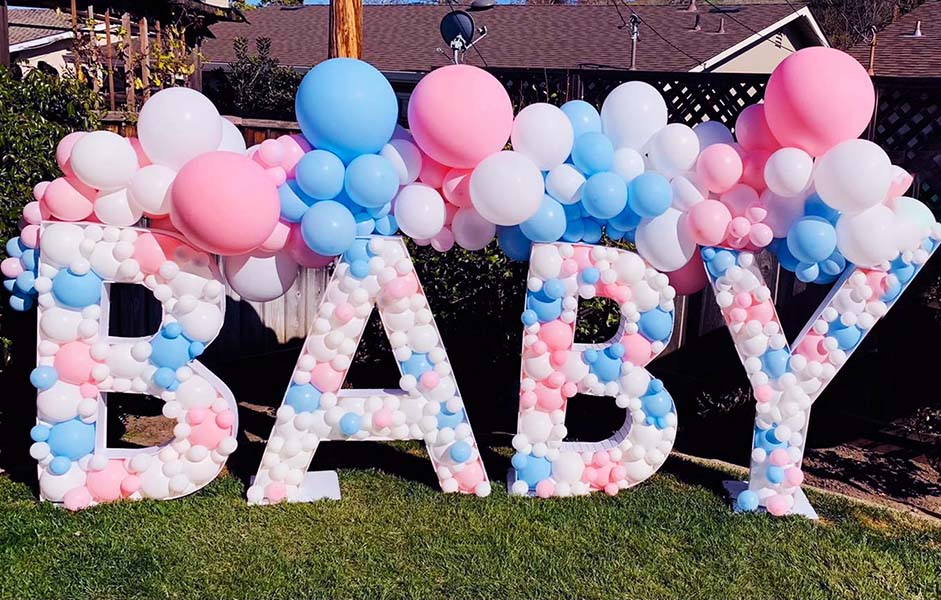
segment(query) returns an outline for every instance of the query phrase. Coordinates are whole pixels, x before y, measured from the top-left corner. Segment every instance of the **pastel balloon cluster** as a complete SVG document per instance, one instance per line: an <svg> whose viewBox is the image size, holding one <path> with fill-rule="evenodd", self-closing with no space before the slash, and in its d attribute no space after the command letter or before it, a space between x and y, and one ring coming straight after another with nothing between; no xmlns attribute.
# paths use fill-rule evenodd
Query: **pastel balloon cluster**
<svg viewBox="0 0 941 600"><path fill-rule="evenodd" d="M785 336L772 301L770 289L762 277L753 252L713 248L703 248L702 254L716 298L751 383L757 408L749 488L737 497L736 505L739 510L755 510L762 506L775 516L792 513L803 476L800 466L805 444L810 408L868 333L887 312L936 248L941 237L941 225L935 223L916 249L896 257L885 270L855 267L848 269L805 332L790 346Z"/></svg>
<svg viewBox="0 0 941 600"><path fill-rule="evenodd" d="M675 292L664 275L648 265L639 255L620 249L562 243L536 243L533 248L523 322L524 333L518 434L512 439L514 450L511 492L518 495L534 494L541 497L581 495L600 490L613 495L650 477L664 462L676 437L677 417L672 398L661 381L653 378L644 366L663 351L673 332ZM595 443L566 442L565 412L570 399L578 393L614 397L617 405L628 412L624 425L611 439ZM574 340L578 298L606 297L617 301L622 316L619 332L606 344L576 344Z"/></svg>
<svg viewBox="0 0 941 600"><path fill-rule="evenodd" d="M401 238L356 238L351 248L342 255L317 311L313 326L297 363L256 476L248 492L248 502L265 504L302 500L302 484L317 446L323 440L424 440L443 491L489 495L491 488L468 419L453 370L405 246ZM342 389L353 357L373 308L377 307L401 373L400 390L368 390Z"/></svg>
<svg viewBox="0 0 941 600"><path fill-rule="evenodd" d="M236 407L230 391L195 360L221 328L225 300L224 287L209 256L172 235L98 224L45 223L42 230L42 252L34 285L39 308L38 362L29 379L37 389L37 424L30 432L34 442L29 452L40 464L39 484L42 497L74 510L123 498L172 498L195 491L216 477L228 455L235 451ZM171 443L127 453L105 447L106 406L103 398L109 392L147 394L164 400L163 415L176 421ZM163 325L155 336L135 339L109 337L106 305L107 283L142 284L152 292L164 309Z"/></svg>

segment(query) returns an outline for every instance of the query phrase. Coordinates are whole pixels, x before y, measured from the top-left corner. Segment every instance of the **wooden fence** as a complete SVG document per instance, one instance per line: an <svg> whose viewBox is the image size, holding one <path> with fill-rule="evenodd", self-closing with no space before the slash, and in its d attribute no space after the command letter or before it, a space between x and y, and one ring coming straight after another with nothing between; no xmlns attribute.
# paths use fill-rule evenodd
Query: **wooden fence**
<svg viewBox="0 0 941 600"><path fill-rule="evenodd" d="M571 99L582 98L598 106L613 88L627 80L643 80L656 87L666 99L671 122L681 122L691 126L706 120L717 120L731 127L742 109L762 99L767 75L700 73L651 73L586 69L578 70L493 69L493 74L503 82L517 108L536 102L548 102L559 105ZM937 212L941 201L941 79L874 78L878 98L876 114L866 136L884 147L894 161L912 171L915 176L913 195L930 204ZM266 304L241 302L232 291L229 317L232 323L213 346L236 356L268 351L292 339L305 337L326 279L326 270L306 270L283 298ZM699 294L678 299L676 316L678 325L670 350L722 326L722 318L708 290ZM249 146L267 139L300 132L297 122L227 117L239 127ZM773 258L766 254L761 266L778 305L785 305L806 287L791 273L781 270ZM403 117L409 94L421 76L410 74L406 76L388 76L399 98ZM135 135L134 124L126 120L123 113L111 112L103 119L106 128L124 135Z"/></svg>

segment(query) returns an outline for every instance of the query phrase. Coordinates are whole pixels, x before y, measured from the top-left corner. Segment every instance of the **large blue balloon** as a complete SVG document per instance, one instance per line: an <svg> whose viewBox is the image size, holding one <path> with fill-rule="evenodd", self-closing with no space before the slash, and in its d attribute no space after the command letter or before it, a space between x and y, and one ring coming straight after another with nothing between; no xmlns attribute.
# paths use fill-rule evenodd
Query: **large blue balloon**
<svg viewBox="0 0 941 600"><path fill-rule="evenodd" d="M353 214L344 206L337 201L328 200L315 203L305 214L301 223L301 231L304 241L311 250L323 256L332 256L342 254L351 247L356 236L357 226Z"/></svg>
<svg viewBox="0 0 941 600"><path fill-rule="evenodd" d="M585 209L591 216L601 219L609 219L615 217L625 208L627 200L627 186L624 180L617 174L605 171L591 175L584 185L581 197L582 203Z"/></svg>
<svg viewBox="0 0 941 600"><path fill-rule="evenodd" d="M510 226L508 227L499 227L497 235L499 246L510 260L519 261L529 261L532 242L521 230L520 226Z"/></svg>
<svg viewBox="0 0 941 600"><path fill-rule="evenodd" d="M576 168L587 175L609 170L613 162L614 149L611 141L603 134L599 132L587 132L575 138L571 155L572 161Z"/></svg>
<svg viewBox="0 0 941 600"><path fill-rule="evenodd" d="M521 232L532 241L545 243L554 242L561 238L566 229L566 216L562 205L551 197L545 194L537 213L519 225Z"/></svg>
<svg viewBox="0 0 941 600"><path fill-rule="evenodd" d="M318 149L305 154L298 163L295 170L297 183L301 190L310 197L317 200L325 200L334 198L343 190L344 180L344 166L340 159L333 153Z"/></svg>
<svg viewBox="0 0 941 600"><path fill-rule="evenodd" d="M390 161L380 155L372 154L364 154L354 159L349 165L346 171L344 187L347 194L358 205L368 208L378 208L390 203L395 196L399 188L400 181L398 173Z"/></svg>
<svg viewBox="0 0 941 600"><path fill-rule="evenodd" d="M656 217L664 213L671 205L673 194L671 185L663 176L652 172L646 172L632 179L628 188L628 205L634 213L646 218Z"/></svg>
<svg viewBox="0 0 941 600"><path fill-rule="evenodd" d="M814 264L826 260L836 249L837 238L835 228L827 219L817 216L808 216L800 219L792 225L788 232L787 239L787 246L792 255L802 263Z"/></svg>
<svg viewBox="0 0 941 600"><path fill-rule="evenodd" d="M51 452L55 456L63 456L72 460L76 460L94 451L95 435L95 425L86 423L77 418L54 425L50 430L47 442Z"/></svg>
<svg viewBox="0 0 941 600"><path fill-rule="evenodd" d="M376 153L388 142L394 131L398 116L398 102L391 85L377 69L365 62L349 58L335 58L318 64L305 75L297 91L295 106L297 119L303 134L314 147L330 150L347 163L360 154Z"/></svg>
<svg viewBox="0 0 941 600"><path fill-rule="evenodd" d="M315 202L313 198L304 193L300 188L296 180L287 180L286 183L281 185L278 189L280 205L280 215L282 220L293 223L299 223L309 206Z"/></svg>
<svg viewBox="0 0 941 600"><path fill-rule="evenodd" d="M70 269L61 269L53 279L52 292L55 297L61 304L73 308L82 308L99 303L103 284L102 280L92 270L80 275L75 273ZM22 275L30 272L26 271Z"/></svg>
<svg viewBox="0 0 941 600"><path fill-rule="evenodd" d="M575 138L585 133L602 131L602 125L600 116L597 110L590 104L582 100L572 100L562 105L561 109L569 119L573 127Z"/></svg>

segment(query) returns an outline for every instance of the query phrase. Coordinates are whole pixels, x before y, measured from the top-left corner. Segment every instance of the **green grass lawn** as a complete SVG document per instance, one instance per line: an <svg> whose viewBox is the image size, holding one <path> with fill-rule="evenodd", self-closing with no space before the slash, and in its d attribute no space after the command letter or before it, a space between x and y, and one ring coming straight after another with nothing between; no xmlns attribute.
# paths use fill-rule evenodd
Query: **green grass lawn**
<svg viewBox="0 0 941 600"><path fill-rule="evenodd" d="M508 497L498 484L489 499L444 495L427 486L374 471L340 471L343 501L261 507L247 507L241 482L227 475L192 497L166 502L143 501L101 506L74 514L35 500L27 487L0 476L0 596L7 598L560 598L798 598L941 598L941 528L927 522L827 495L809 494L822 519L814 523L799 517L776 519L757 514L733 514L717 491L668 472L614 498L602 496L538 501Z"/></svg>

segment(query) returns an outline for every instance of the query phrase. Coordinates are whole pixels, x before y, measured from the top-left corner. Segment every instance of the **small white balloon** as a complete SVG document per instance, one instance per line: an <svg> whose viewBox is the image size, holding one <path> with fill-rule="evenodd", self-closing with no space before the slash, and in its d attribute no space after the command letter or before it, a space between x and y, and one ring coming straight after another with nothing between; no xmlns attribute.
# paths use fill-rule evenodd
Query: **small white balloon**
<svg viewBox="0 0 941 600"><path fill-rule="evenodd" d="M224 257L223 268L226 280L236 293L245 300L259 302L271 301L284 295L296 280L299 272L298 265L286 252L270 255L247 255Z"/></svg>
<svg viewBox="0 0 941 600"><path fill-rule="evenodd" d="M787 147L775 151L768 159L765 165L764 176L768 189L779 196L792 197L804 192L810 186L814 165L813 158L807 153L800 149Z"/></svg>
<svg viewBox="0 0 941 600"><path fill-rule="evenodd" d="M396 221L403 233L415 239L430 239L440 232L445 223L446 214L444 201L436 189L424 184L415 183L404 187L400 190L395 200L395 210L394 214Z"/></svg>
<svg viewBox="0 0 941 600"><path fill-rule="evenodd" d="M170 188L177 174L174 170L163 165L152 164L144 167L134 174L127 189L130 200L149 215L160 216L168 214L170 209Z"/></svg>
<svg viewBox="0 0 941 600"><path fill-rule="evenodd" d="M645 169L645 164L643 156L636 149L624 147L626 148L618 148L614 153L611 171L620 176L628 183L638 176L644 173Z"/></svg>
<svg viewBox="0 0 941 600"><path fill-rule="evenodd" d="M581 188L586 180L583 174L570 164L564 163L551 169L546 176L545 184L546 192L555 199L562 204L575 204L580 198Z"/></svg>
<svg viewBox="0 0 941 600"><path fill-rule="evenodd" d="M486 158L478 164L471 175L470 188L471 201L479 214L489 221L497 225L509 226L521 223L536 213L544 197L544 181L539 168L526 156L514 151L501 151Z"/></svg>
<svg viewBox="0 0 941 600"><path fill-rule="evenodd" d="M133 147L127 139L109 131L94 131L82 136L75 144L71 152L70 165L78 179L92 188L108 191L125 187L138 168L138 159Z"/></svg>
<svg viewBox="0 0 941 600"><path fill-rule="evenodd" d="M496 233L496 226L482 217L472 208L463 208L458 210L452 221L451 228L456 243L467 250L480 250L488 245Z"/></svg>
<svg viewBox="0 0 941 600"><path fill-rule="evenodd" d="M684 214L672 207L667 209L665 213L652 219L645 219L638 225L635 238L638 253L655 268L664 272L671 272L679 269L686 265L696 251L696 242L691 238L687 228L679 221Z"/></svg>
<svg viewBox="0 0 941 600"><path fill-rule="evenodd" d="M699 155L700 149L699 139L691 128L683 124L672 122L656 133L652 138L649 145L649 159L655 170L670 178L693 168Z"/></svg>
<svg viewBox="0 0 941 600"><path fill-rule="evenodd" d="M127 188L122 188L111 192L99 192L94 204L94 210L95 214L101 222L110 225L126 227L133 225L139 221L143 215L143 210L139 205L129 200Z"/></svg>
<svg viewBox="0 0 941 600"><path fill-rule="evenodd" d="M548 103L535 103L527 106L518 113L512 127L511 142L514 150L531 159L540 170L546 171L563 163L571 152L574 140L574 132L571 122L562 110Z"/></svg>

